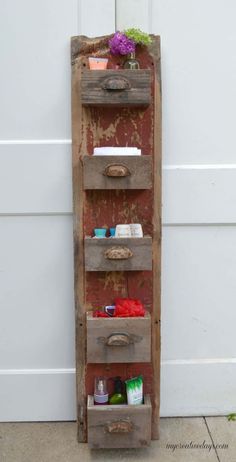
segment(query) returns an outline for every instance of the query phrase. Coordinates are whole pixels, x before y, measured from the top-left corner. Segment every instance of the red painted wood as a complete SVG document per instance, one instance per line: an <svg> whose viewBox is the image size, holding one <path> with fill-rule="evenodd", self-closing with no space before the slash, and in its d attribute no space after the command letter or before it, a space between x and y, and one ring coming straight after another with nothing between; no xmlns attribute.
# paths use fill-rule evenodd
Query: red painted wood
<svg viewBox="0 0 236 462"><path fill-rule="evenodd" d="M93 147L106 146L135 146L142 149L142 155L153 154L154 138L153 129L154 110L153 103L146 109L88 108L88 117L86 124L87 154L92 155ZM86 191L85 197L84 218L84 236L92 235L94 227L113 227L119 223L141 223L145 234L152 235L153 203L153 190L137 191L110 191L106 190L98 191ZM115 297L120 296L140 298L148 310L152 311L153 290L152 283L152 272L127 272L99 273L86 273L86 304L88 309L96 308L113 302ZM151 364L88 364L86 371L86 394L93 394L95 376L102 375L109 377L120 375L123 380L141 374L144 378L144 392L153 395L153 387L152 382L153 370ZM146 53L141 52L138 56L142 67L153 69L153 63L151 57ZM113 58L108 67L113 68L120 59Z"/></svg>

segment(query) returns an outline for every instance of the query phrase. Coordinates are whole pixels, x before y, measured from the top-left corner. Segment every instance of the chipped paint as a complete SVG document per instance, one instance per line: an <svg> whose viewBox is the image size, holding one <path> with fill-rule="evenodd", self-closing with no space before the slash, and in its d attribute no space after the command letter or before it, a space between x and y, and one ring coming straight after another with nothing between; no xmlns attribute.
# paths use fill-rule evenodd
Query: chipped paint
<svg viewBox="0 0 236 462"><path fill-rule="evenodd" d="M154 142L153 119L153 102L147 109L109 108L82 108L81 121L81 136L79 140L79 150L82 155L87 154L92 155L94 146L136 146L141 149L144 155L152 154ZM136 191L130 190L101 191L94 190L84 193L84 235L92 235L94 227L113 227L119 223L142 223L144 234L152 235L153 229L152 219L153 215L153 190ZM148 310L152 312L153 288L152 272L87 272L85 276L86 298L85 303L86 309L91 310L100 306L112 303L117 296L140 298ZM152 364L98 364L94 365L87 364L86 369L86 393L92 394L94 389L94 377L98 375L104 375L108 377L120 375L123 379L140 374L144 375L144 387L145 393L153 394L152 376L153 376ZM82 69L88 55L101 56L107 56L108 51L107 44L108 37L88 41L80 52L84 57L78 57L78 46L75 41L71 56L79 70ZM152 56L141 51L137 56L141 63L141 67L153 69ZM110 68L114 68L117 63L117 57L108 60Z"/></svg>

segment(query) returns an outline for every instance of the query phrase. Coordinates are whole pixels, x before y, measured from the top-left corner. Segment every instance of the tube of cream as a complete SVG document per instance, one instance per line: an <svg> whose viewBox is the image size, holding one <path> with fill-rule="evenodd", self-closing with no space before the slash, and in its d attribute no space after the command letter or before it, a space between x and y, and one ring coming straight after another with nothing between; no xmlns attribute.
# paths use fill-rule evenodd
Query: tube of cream
<svg viewBox="0 0 236 462"><path fill-rule="evenodd" d="M143 404L143 378L142 376L138 376L131 379L129 379L125 381L126 385L127 399L129 405L138 405Z"/></svg>

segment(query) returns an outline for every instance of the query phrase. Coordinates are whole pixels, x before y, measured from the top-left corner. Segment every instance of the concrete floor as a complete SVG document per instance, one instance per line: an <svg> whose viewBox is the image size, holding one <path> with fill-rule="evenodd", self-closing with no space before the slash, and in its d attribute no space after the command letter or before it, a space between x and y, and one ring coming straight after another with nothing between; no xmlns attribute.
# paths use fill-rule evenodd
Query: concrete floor
<svg viewBox="0 0 236 462"><path fill-rule="evenodd" d="M76 426L75 422L51 423L0 423L0 462L101 462L108 461L147 462L200 462L205 461L214 462L236 462L236 422L228 422L226 417L204 417L202 418L162 418L160 440L152 442L150 447L145 449L89 450L87 444L78 444L76 440ZM197 448L191 447L181 448L177 445L202 446ZM213 445L225 445L225 448L214 448Z"/></svg>

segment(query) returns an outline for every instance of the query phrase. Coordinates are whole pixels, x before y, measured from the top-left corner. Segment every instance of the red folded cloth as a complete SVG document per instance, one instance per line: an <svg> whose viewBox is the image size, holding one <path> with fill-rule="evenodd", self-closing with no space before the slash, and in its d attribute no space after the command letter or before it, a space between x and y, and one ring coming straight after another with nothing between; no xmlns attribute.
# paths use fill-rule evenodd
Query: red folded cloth
<svg viewBox="0 0 236 462"><path fill-rule="evenodd" d="M94 311L93 312L93 317L104 317L102 318L106 317L110 317L108 314L101 310L96 310Z"/></svg>
<svg viewBox="0 0 236 462"><path fill-rule="evenodd" d="M115 306L114 317L137 317L142 316L142 318L145 314L145 310L143 305L140 300L136 299L126 298L118 298L116 299L115 300Z"/></svg>
<svg viewBox="0 0 236 462"><path fill-rule="evenodd" d="M143 305L140 300L136 299L126 298L119 298L115 299L115 308L114 312L113 317L141 317L145 316L145 310ZM98 310L93 311L93 317L106 317L104 318L110 317L109 315L100 309Z"/></svg>

